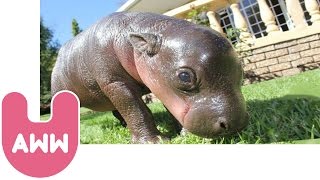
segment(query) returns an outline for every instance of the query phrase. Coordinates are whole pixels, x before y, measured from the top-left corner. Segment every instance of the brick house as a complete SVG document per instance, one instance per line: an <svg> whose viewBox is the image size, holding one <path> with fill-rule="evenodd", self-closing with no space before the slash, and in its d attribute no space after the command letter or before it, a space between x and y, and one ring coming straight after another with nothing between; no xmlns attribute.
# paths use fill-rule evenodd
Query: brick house
<svg viewBox="0 0 320 180"><path fill-rule="evenodd" d="M231 40L240 52L246 74L246 83L271 79L277 77L293 75L303 71L320 67L320 13L319 8L320 0L196 0L192 1L188 0L164 0L160 1L154 0L129 0L117 10L120 11L130 11L153 12L188 20L186 15L194 8L206 7L206 14L211 28L225 35L228 29L232 28L240 30L239 36Z"/></svg>

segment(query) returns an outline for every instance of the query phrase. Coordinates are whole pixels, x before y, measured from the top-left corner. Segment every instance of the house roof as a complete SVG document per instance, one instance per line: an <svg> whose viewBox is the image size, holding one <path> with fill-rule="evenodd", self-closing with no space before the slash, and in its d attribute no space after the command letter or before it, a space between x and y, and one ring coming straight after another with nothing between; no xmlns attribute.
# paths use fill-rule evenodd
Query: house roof
<svg viewBox="0 0 320 180"><path fill-rule="evenodd" d="M120 7L117 11L118 12L124 11L135 12L150 12L161 13L161 14L171 10L177 7L181 6L190 2L190 0L145 0L128 0L127 2Z"/></svg>

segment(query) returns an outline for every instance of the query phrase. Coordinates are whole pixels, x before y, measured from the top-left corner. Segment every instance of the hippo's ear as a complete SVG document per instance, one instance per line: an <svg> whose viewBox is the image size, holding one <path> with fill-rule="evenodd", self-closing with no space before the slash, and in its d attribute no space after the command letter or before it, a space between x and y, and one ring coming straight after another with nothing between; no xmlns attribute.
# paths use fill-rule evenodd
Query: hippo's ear
<svg viewBox="0 0 320 180"><path fill-rule="evenodd" d="M151 57L158 53L159 50L161 46L161 40L160 36L148 33L130 33L129 36L129 40L133 47L139 51L146 54Z"/></svg>

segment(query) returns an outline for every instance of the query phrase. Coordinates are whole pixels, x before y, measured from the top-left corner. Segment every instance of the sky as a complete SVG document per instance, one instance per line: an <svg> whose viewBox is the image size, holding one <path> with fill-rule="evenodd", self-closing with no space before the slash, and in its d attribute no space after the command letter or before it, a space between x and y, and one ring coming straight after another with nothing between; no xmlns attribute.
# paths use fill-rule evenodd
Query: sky
<svg viewBox="0 0 320 180"><path fill-rule="evenodd" d="M54 35L53 40L62 45L67 41L72 38L71 28L71 24L73 17L77 20L81 29L85 29L103 17L116 11L126 0L40 0L40 14L44 21L45 26L49 27L53 31Z"/></svg>

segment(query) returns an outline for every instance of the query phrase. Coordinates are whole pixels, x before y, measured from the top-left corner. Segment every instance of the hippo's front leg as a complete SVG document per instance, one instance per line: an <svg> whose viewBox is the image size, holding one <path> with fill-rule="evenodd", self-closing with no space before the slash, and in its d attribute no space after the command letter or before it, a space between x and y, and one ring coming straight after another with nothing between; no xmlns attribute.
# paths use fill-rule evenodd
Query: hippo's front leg
<svg viewBox="0 0 320 180"><path fill-rule="evenodd" d="M142 100L140 94L138 90L139 89L136 85L132 83L118 82L113 82L102 88L104 92L111 101L115 107L119 112L126 122L129 129L131 133L133 143L158 143L161 132L157 129L151 112Z"/></svg>

